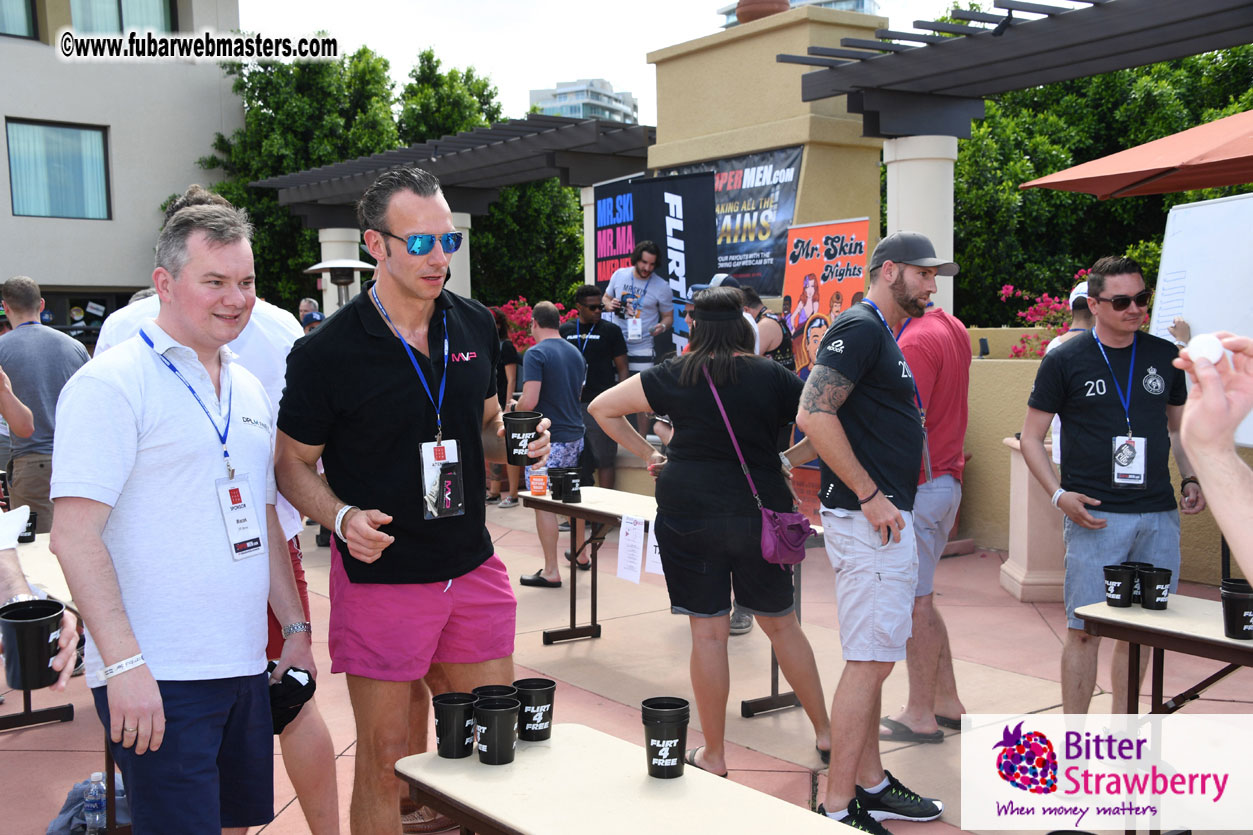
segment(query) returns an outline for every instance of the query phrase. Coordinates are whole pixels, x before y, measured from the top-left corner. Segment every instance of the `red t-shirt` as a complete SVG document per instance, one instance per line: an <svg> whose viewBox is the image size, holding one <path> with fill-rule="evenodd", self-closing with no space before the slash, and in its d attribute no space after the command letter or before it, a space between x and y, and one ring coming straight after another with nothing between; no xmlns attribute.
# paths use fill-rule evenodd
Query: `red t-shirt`
<svg viewBox="0 0 1253 835"><path fill-rule="evenodd" d="M937 307L930 307L924 316L908 321L899 335L898 344L910 367L926 416L927 441L932 465L932 477L948 474L961 481L964 468L964 440L968 419L969 370L972 357L968 333L959 319ZM925 481L925 462L918 479L920 484Z"/></svg>

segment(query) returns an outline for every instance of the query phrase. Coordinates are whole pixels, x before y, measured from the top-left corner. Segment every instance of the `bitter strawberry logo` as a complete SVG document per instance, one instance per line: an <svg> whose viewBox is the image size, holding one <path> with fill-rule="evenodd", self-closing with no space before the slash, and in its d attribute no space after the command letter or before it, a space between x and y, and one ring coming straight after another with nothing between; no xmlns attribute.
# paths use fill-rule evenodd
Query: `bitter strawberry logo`
<svg viewBox="0 0 1253 835"><path fill-rule="evenodd" d="M236 488L229 488L230 500L232 504L242 504L242 497L240 489Z"/></svg>
<svg viewBox="0 0 1253 835"><path fill-rule="evenodd" d="M998 755L996 765L998 773L1003 780L1020 789L1035 794L1048 794L1057 791L1057 759L1053 745L1043 733L1034 731L1022 734L1023 721L1011 731L1007 724L1003 731L1003 739L992 747L1002 749Z"/></svg>

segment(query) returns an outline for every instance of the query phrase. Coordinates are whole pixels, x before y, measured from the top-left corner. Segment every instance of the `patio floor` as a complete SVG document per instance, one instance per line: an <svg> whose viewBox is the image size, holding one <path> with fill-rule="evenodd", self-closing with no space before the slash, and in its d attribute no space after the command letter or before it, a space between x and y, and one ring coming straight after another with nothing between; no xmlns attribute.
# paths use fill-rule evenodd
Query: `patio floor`
<svg viewBox="0 0 1253 835"><path fill-rule="evenodd" d="M544 646L541 631L567 623L569 591L517 586L517 677L540 675L558 680L554 720L583 723L637 744L642 734L637 704L655 694L691 697L687 663L689 635L686 619L670 615L662 577L645 574L640 585L616 578L616 534L600 555L599 615L604 637ZM950 633L959 691L971 713L1059 712L1060 708L1059 663L1065 620L1061 603L1018 603L997 581L1003 553L979 551L941 561L935 582L936 600ZM72 786L103 766L103 734L83 677L73 679L67 693L36 692L34 707L74 703L75 721L0 733L0 831L14 835L43 833ZM825 790L825 775L814 750L811 728L798 708L746 719L739 716L739 701L769 694L769 645L759 628L730 640L731 686L727 730L730 779L806 807ZM305 554L320 674L316 699L331 731L337 756L341 817L345 834L353 774L354 726L344 675L331 675L325 640L330 550L309 547ZM909 787L945 801L943 819L925 824L890 822L897 835L935 835L960 831L960 744L951 730L944 744L883 744L884 764ZM828 699L842 671L832 569L819 548L804 563L802 606L804 627L816 653ZM488 525L498 552L515 578L543 565L530 509L488 507ZM1245 668L1184 709L1196 713L1249 713L1253 707L1253 672ZM282 835L308 832L275 743L275 821L255 832ZM1166 689L1175 693L1221 667L1218 663L1171 654L1167 664ZM897 666L883 688L884 713L905 702L907 683L903 664ZM1107 643L1092 710L1110 710ZM1181 593L1217 600L1217 588L1183 584ZM21 693L9 691L0 716L21 710ZM580 615L587 617L587 574L579 577ZM689 745L701 744L694 710ZM38 582L40 567L25 567Z"/></svg>

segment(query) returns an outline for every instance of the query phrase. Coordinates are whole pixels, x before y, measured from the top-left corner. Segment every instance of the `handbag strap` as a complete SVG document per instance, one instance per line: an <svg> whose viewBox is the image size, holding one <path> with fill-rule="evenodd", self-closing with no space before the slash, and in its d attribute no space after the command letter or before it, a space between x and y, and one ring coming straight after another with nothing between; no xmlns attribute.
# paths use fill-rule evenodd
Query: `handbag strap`
<svg viewBox="0 0 1253 835"><path fill-rule="evenodd" d="M741 468L747 479L757 505L760 510L763 506L753 480L739 446L736 437L707 367L703 365L702 370L709 385L730 437L740 463Z"/></svg>

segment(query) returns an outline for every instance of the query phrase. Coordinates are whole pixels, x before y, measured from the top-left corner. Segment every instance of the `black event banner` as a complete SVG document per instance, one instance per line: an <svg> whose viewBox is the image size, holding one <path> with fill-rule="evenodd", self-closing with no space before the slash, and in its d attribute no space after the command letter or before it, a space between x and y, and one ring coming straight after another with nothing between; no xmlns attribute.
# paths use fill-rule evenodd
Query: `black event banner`
<svg viewBox="0 0 1253 835"><path fill-rule="evenodd" d="M755 287L762 296L777 296L782 294L788 242L788 230L793 221L802 155L802 145L694 164L663 170L663 174L683 174L711 171L714 175L716 246L716 272L731 274L745 286Z"/></svg>

